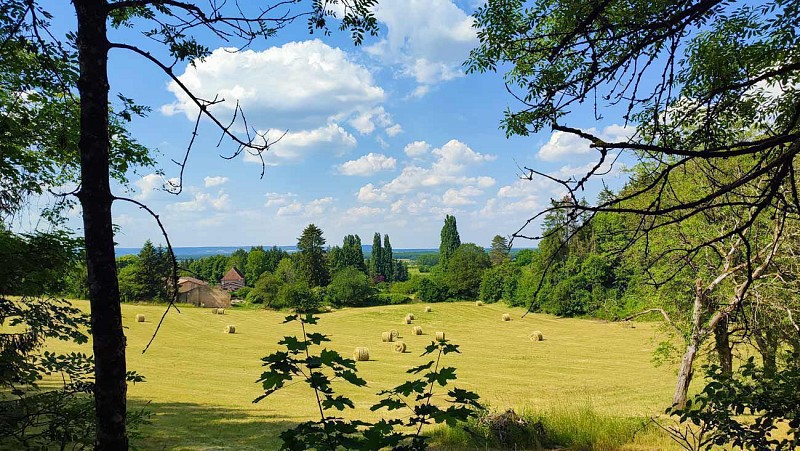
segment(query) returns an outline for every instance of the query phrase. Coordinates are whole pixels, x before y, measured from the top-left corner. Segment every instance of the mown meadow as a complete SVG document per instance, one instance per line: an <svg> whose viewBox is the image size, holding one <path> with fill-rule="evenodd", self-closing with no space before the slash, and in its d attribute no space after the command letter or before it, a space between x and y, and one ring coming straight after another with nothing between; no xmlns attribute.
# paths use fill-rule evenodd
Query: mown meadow
<svg viewBox="0 0 800 451"><path fill-rule="evenodd" d="M592 434L588 427L604 429L597 434L612 434L608 442L594 443L593 448L662 449L672 445L651 426L635 434L649 416L660 414L671 399L676 368L668 365L657 367L652 363L653 351L662 337L655 323L635 323L633 327L594 320L561 318L540 314L522 316L525 310L496 304L478 306L469 302L430 304L432 312L425 312L425 304L343 309L323 314L315 330L330 335L329 347L349 357L357 345L370 348L370 361L358 363L359 374L369 383L365 389L342 388L356 403L355 415L373 420L387 412L372 413L369 408L377 399L375 393L406 381L404 370L427 361L419 355L437 331L444 331L448 339L461 346L461 355L447 357L446 364L458 367L456 386L476 391L490 408L499 412L511 408L520 413L545 416L566 434ZM251 403L262 391L255 382L262 370L260 359L278 349L277 343L283 336L299 334L297 323L282 324L285 313L260 309L228 308L223 315L213 315L210 309L181 306L181 314L171 310L149 351L142 353L164 310L164 305L124 304L122 310L128 346L128 368L144 375L147 382L129 386L129 405L151 411L151 423L140 428L133 443L141 449L197 450L220 449L278 449L280 430L316 415L313 395L304 384L293 384L257 404ZM467 434L430 427L439 449L476 449ZM396 328L409 349L405 354L394 353L391 344L381 342L381 332ZM89 345L51 342L50 351L90 350ZM402 320L408 312L415 315L414 325L422 327L424 334L416 337ZM532 342L528 337L533 330L543 331L544 341ZM224 334L226 325L236 325L236 334ZM512 321L501 321L502 313L511 313ZM136 314L145 314L145 322L135 322ZM80 308L89 309L85 301L75 301Z"/></svg>

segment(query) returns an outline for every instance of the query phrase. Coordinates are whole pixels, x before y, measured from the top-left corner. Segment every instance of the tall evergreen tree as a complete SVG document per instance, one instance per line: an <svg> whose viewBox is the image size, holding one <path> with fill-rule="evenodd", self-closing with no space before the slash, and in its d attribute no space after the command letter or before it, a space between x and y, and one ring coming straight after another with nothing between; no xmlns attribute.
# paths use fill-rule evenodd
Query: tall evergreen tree
<svg viewBox="0 0 800 451"><path fill-rule="evenodd" d="M297 243L298 253L298 270L300 277L312 287L328 285L329 280L329 276L324 247L326 242L323 236L323 231L313 224L309 224L304 230Z"/></svg>
<svg viewBox="0 0 800 451"><path fill-rule="evenodd" d="M383 268L383 275L386 281L390 282L394 280L394 261L392 252L392 248L390 242L388 234L385 234L384 239L382 252Z"/></svg>
<svg viewBox="0 0 800 451"><path fill-rule="evenodd" d="M374 233L372 249L370 260L370 272L373 277L380 277L383 273L383 259L381 243L381 237L380 233Z"/></svg>
<svg viewBox="0 0 800 451"><path fill-rule="evenodd" d="M491 262L493 266L497 266L511 260L510 259L510 250L508 244L508 240L504 237L500 235L496 235L492 240L489 256Z"/></svg>
<svg viewBox="0 0 800 451"><path fill-rule="evenodd" d="M457 229L456 218L451 215L447 215L440 235L440 265L446 268L449 258L453 255L455 251L461 244L460 237Z"/></svg>
<svg viewBox="0 0 800 451"><path fill-rule="evenodd" d="M367 269L364 257L361 240L360 236L356 234L354 237L354 257L356 261L356 267L363 272L367 273Z"/></svg>

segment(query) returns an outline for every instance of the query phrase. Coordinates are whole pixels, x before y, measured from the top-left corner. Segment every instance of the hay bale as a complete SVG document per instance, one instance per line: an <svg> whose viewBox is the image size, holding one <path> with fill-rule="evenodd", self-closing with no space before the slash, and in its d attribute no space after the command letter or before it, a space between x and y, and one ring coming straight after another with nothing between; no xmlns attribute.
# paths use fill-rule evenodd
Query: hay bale
<svg viewBox="0 0 800 451"><path fill-rule="evenodd" d="M511 321L511 317L510 314L506 313L505 312L502 316L502 320L505 321Z"/></svg>
<svg viewBox="0 0 800 451"><path fill-rule="evenodd" d="M230 334L234 334L236 333L236 329L234 325L229 325L225 327L225 333Z"/></svg>
<svg viewBox="0 0 800 451"><path fill-rule="evenodd" d="M394 352L402 353L406 352L406 344L403 342L396 342L394 345Z"/></svg>
<svg viewBox="0 0 800 451"><path fill-rule="evenodd" d="M396 340L399 336L399 332L395 329L389 330L392 337L392 341L396 341Z"/></svg>
<svg viewBox="0 0 800 451"><path fill-rule="evenodd" d="M211 311L211 313L216 315L218 311L218 308L212 308Z"/></svg>
<svg viewBox="0 0 800 451"><path fill-rule="evenodd" d="M432 310L433 309L429 306L426 306L424 310L426 312L431 312Z"/></svg>
<svg viewBox="0 0 800 451"><path fill-rule="evenodd" d="M476 301L475 305L478 306L482 306L484 305L482 301Z"/></svg>
<svg viewBox="0 0 800 451"><path fill-rule="evenodd" d="M416 319L415 318L415 317L412 313L408 313L406 317L412 320Z"/></svg>
<svg viewBox="0 0 800 451"><path fill-rule="evenodd" d="M531 341L542 341L543 339L543 335L541 331L535 331L531 333L530 338Z"/></svg>
<svg viewBox="0 0 800 451"><path fill-rule="evenodd" d="M412 319L408 317L405 317L404 319L404 323L407 324L412 324Z"/></svg>
<svg viewBox="0 0 800 451"><path fill-rule="evenodd" d="M221 308L217 309L217 314L220 315L224 315L225 311L225 309L224 308Z"/></svg>
<svg viewBox="0 0 800 451"><path fill-rule="evenodd" d="M356 347L353 354L353 359L357 361L368 361L369 359L369 349L365 347Z"/></svg>
<svg viewBox="0 0 800 451"><path fill-rule="evenodd" d="M145 315L141 314L137 314L136 317L136 322L145 322Z"/></svg>
<svg viewBox="0 0 800 451"><path fill-rule="evenodd" d="M443 332L437 332L435 333L436 341L444 341L445 339L445 333Z"/></svg>
<svg viewBox="0 0 800 451"><path fill-rule="evenodd" d="M423 333L422 328L419 326L414 326L412 329L412 334L415 335L422 335Z"/></svg>
<svg viewBox="0 0 800 451"><path fill-rule="evenodd" d="M393 336L391 332L383 332L381 335L382 342L393 342L395 337Z"/></svg>

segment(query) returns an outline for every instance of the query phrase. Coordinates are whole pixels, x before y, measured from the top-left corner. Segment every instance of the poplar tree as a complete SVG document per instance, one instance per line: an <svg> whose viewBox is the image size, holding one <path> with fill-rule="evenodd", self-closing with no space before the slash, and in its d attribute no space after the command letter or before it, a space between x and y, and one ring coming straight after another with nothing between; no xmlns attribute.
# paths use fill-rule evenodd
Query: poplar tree
<svg viewBox="0 0 800 451"><path fill-rule="evenodd" d="M392 249L389 238L388 234L384 235L384 239L382 253L383 265L382 266L384 276L386 281L390 282L394 280L394 268L395 262L393 259Z"/></svg>
<svg viewBox="0 0 800 451"><path fill-rule="evenodd" d="M440 235L440 258L439 262L442 267L446 269L449 258L453 255L455 251L461 244L460 237L457 229L456 218L451 215L447 215Z"/></svg>
<svg viewBox="0 0 800 451"><path fill-rule="evenodd" d="M370 272L373 277L377 277L383 275L383 255L381 245L381 237L380 233L375 232L373 239L372 251L370 261Z"/></svg>

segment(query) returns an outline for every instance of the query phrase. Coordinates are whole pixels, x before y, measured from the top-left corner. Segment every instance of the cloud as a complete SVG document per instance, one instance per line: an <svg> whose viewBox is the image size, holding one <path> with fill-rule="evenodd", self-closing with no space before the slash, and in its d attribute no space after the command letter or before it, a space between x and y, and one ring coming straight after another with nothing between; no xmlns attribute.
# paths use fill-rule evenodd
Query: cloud
<svg viewBox="0 0 800 451"><path fill-rule="evenodd" d="M362 186L359 190L357 194L357 199L361 202L365 203L369 203L381 201L384 201L388 199L388 195L375 187L371 182L369 184Z"/></svg>
<svg viewBox="0 0 800 451"><path fill-rule="evenodd" d="M576 156L589 155L596 156L597 150L590 148L590 142L573 134L555 130L548 140L538 151L538 157L542 160L552 162L566 160ZM635 132L634 127L628 127L616 124L612 124L599 131L593 127L583 131L592 134L610 142L627 141Z"/></svg>
<svg viewBox="0 0 800 451"><path fill-rule="evenodd" d="M189 201L177 202L169 205L168 209L175 212L202 212L208 209L217 210L225 210L230 204L230 196L221 190L215 195L202 191L198 188L191 186L187 189L192 194L193 198Z"/></svg>
<svg viewBox="0 0 800 451"><path fill-rule="evenodd" d="M226 183L229 179L228 177L220 176L205 176L204 179L204 186L208 188L209 187L213 187L221 185Z"/></svg>
<svg viewBox="0 0 800 451"><path fill-rule="evenodd" d="M345 52L316 40L293 42L259 51L218 48L203 60L188 65L179 78L197 97L208 99L226 99L223 103L210 107L213 112L232 114L238 102L248 116L248 121L258 128L309 129L330 118L362 113L373 108L386 98L382 88L376 86L369 70L351 60ZM175 102L162 106L162 113L169 115L184 113L192 120L198 109L174 81L167 87L176 97Z"/></svg>
<svg viewBox="0 0 800 451"><path fill-rule="evenodd" d="M295 201L285 206L280 207L277 212L277 216L300 216L309 218L310 217L320 217L335 210L332 205L335 200L331 197L327 197L323 198L318 198L306 203Z"/></svg>
<svg viewBox="0 0 800 451"><path fill-rule="evenodd" d="M385 63L398 66L401 75L414 78L419 85L414 95L420 96L425 94L431 85L462 76L461 65L467 58L471 49L478 44L473 18L449 0L409 0L380 2L374 9L375 17L386 26L387 33L385 38L364 50Z"/></svg>
<svg viewBox="0 0 800 451"><path fill-rule="evenodd" d="M339 172L344 175L355 176L369 176L381 171L391 170L395 169L397 161L396 159L382 154L370 153L355 160L347 161L339 166Z"/></svg>
<svg viewBox="0 0 800 451"><path fill-rule="evenodd" d="M461 171L468 165L476 164L495 160L497 156L493 155L481 154L474 151L465 144L455 139L448 142L443 146L432 151L433 154L439 157L439 160L434 163L433 167L434 171L446 173L456 173Z"/></svg>
<svg viewBox="0 0 800 451"><path fill-rule="evenodd" d="M385 128L401 127L399 125L394 123L390 114L385 111L383 107L376 107L359 113L348 121L360 134L369 134L373 132L377 126Z"/></svg>
<svg viewBox="0 0 800 451"><path fill-rule="evenodd" d="M291 200L297 197L297 195L291 192L285 193L270 192L265 195L266 199L265 206L268 207L276 206L280 206L288 204Z"/></svg>
<svg viewBox="0 0 800 451"><path fill-rule="evenodd" d="M167 184L163 176L153 173L141 177L141 178L133 183L138 187L140 192L134 197L138 200L148 200L158 191L164 191Z"/></svg>
<svg viewBox="0 0 800 451"><path fill-rule="evenodd" d="M483 191L473 186L466 186L460 189L449 189L443 194L442 199L443 204L449 206L463 206L475 204L476 202L473 197L483 194Z"/></svg>
<svg viewBox="0 0 800 451"><path fill-rule="evenodd" d="M431 146L427 142L423 141L415 141L405 146L404 150L405 154L411 157L419 157L425 154L430 150Z"/></svg>
<svg viewBox="0 0 800 451"><path fill-rule="evenodd" d="M375 207L363 206L353 207L346 210L345 215L346 218L350 218L354 217L361 218L376 216L380 215L385 212L383 209Z"/></svg>
<svg viewBox="0 0 800 451"><path fill-rule="evenodd" d="M323 127L311 130L306 130L295 132L283 132L273 129L266 132L267 139L271 142L278 141L262 154L265 164L275 166L288 161L296 161L303 160L308 153L322 149L345 149L354 147L357 143L355 137L338 125L332 123ZM243 156L245 162L261 163L261 158L257 155L245 151ZM259 143L263 145L263 139L260 139Z"/></svg>
<svg viewBox="0 0 800 451"><path fill-rule="evenodd" d="M388 136L393 137L401 133L402 133L403 129L402 128L399 124L396 124L386 128L385 131Z"/></svg>

